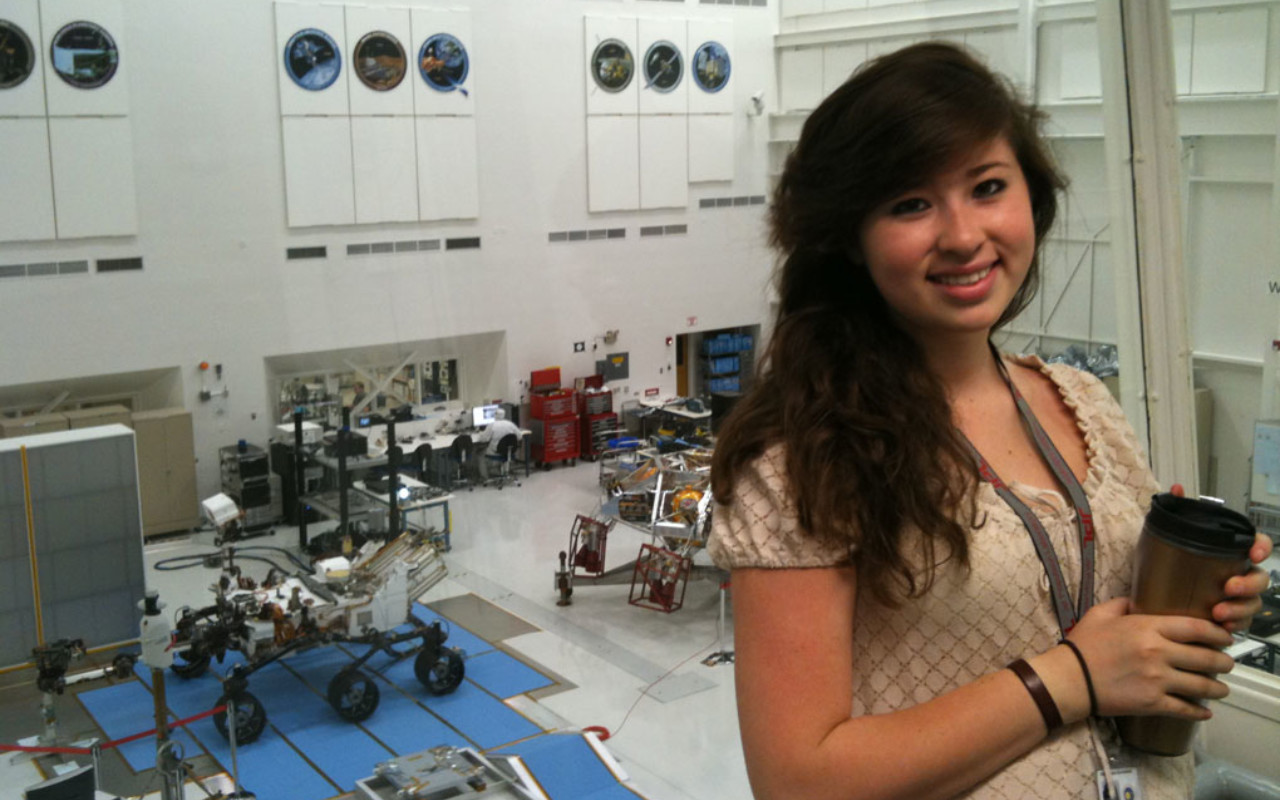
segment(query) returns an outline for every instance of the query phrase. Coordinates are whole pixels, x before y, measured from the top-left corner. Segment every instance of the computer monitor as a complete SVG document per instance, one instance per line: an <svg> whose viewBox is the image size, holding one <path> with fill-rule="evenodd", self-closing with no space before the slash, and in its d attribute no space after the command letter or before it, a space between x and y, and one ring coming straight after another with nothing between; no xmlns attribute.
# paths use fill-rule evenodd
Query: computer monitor
<svg viewBox="0 0 1280 800"><path fill-rule="evenodd" d="M55 777L26 789L24 793L25 800L92 800L95 796L95 777L93 765L87 765Z"/></svg>
<svg viewBox="0 0 1280 800"><path fill-rule="evenodd" d="M473 427L479 429L484 428L493 423L495 412L499 409L500 405L495 404L491 405L479 406L473 408Z"/></svg>

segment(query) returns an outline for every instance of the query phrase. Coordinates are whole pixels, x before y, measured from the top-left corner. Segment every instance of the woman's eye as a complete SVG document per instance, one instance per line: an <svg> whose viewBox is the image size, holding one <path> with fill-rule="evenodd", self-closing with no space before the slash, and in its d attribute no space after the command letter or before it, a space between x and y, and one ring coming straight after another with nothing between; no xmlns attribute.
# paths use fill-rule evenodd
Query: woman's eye
<svg viewBox="0 0 1280 800"><path fill-rule="evenodd" d="M974 194L977 197L989 197L997 194L1007 187L1007 183L1001 179L990 179L982 182L975 187Z"/></svg>
<svg viewBox="0 0 1280 800"><path fill-rule="evenodd" d="M890 215L896 216L917 213L926 209L928 205L923 199L917 198L911 198L896 202L891 207L889 211Z"/></svg>

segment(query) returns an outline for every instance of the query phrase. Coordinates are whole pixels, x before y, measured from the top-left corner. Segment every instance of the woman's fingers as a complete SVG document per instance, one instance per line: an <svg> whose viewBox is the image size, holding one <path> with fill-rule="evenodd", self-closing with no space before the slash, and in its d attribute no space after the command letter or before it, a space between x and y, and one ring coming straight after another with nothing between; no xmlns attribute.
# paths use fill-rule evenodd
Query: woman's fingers
<svg viewBox="0 0 1280 800"><path fill-rule="evenodd" d="M1170 651L1168 662L1176 671L1187 673L1199 673L1205 675L1215 675L1227 673L1233 669L1235 662L1231 657L1219 651L1204 647L1192 645L1178 645Z"/></svg>
<svg viewBox="0 0 1280 800"><path fill-rule="evenodd" d="M1202 645L1211 648L1224 648L1231 645L1234 641L1233 637L1219 625L1207 620L1181 616L1154 616L1146 618L1153 620L1156 632L1166 639L1176 643Z"/></svg>
<svg viewBox="0 0 1280 800"><path fill-rule="evenodd" d="M1250 551L1250 560L1255 564L1259 564L1267 559L1273 551L1273 543L1269 536L1262 533L1256 533L1255 538L1255 542Z"/></svg>

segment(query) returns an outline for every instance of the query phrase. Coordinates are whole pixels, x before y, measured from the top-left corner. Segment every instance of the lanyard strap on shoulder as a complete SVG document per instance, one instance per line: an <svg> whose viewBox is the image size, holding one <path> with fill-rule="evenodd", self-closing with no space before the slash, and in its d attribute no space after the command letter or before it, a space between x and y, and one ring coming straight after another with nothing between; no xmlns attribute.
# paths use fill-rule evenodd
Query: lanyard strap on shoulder
<svg viewBox="0 0 1280 800"><path fill-rule="evenodd" d="M1038 450L1065 491L1076 513L1076 522L1081 552L1081 571L1079 591L1074 605L1054 547L1044 526L1036 515L1003 481L977 449L965 438L966 443L977 464L981 477L991 483L997 494L1019 517L1029 534L1049 580L1056 615L1064 637L1092 605L1094 590L1096 546L1094 525L1089 502L1082 486L1010 378L1001 358L996 354L997 363L1023 420Z"/></svg>

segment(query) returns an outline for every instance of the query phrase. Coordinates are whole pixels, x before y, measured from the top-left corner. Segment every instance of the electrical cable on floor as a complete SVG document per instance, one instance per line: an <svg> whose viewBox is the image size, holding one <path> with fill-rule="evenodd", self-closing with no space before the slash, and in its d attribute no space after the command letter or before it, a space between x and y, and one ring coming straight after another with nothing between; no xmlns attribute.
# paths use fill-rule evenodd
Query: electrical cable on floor
<svg viewBox="0 0 1280 800"><path fill-rule="evenodd" d="M184 556L177 556L159 561L153 565L154 569L161 571L175 571L204 565L207 558L220 556L214 552L213 554L196 554ZM242 561L255 561L269 564L273 568L287 574L288 570L277 563L263 556L237 554L236 559ZM170 564L183 561L191 562L174 565Z"/></svg>
<svg viewBox="0 0 1280 800"><path fill-rule="evenodd" d="M717 644L719 640L717 638L694 652L670 668L661 676L642 689L640 693L627 712L622 721L612 733L604 738L610 738L618 735L641 700L659 683L666 679L676 670L699 655Z"/></svg>
<svg viewBox="0 0 1280 800"><path fill-rule="evenodd" d="M253 555L252 553L265 550L277 552L287 557L295 566L308 572L312 571L312 566L285 548L265 545L257 545L233 549L234 557L246 560L251 560L267 563L284 574L289 571L264 556ZM205 563L208 559L220 559L223 554L222 549L204 553L176 556L160 560L153 565L155 569L162 571L171 571L189 568ZM175 566L169 566L174 563L191 561Z"/></svg>

